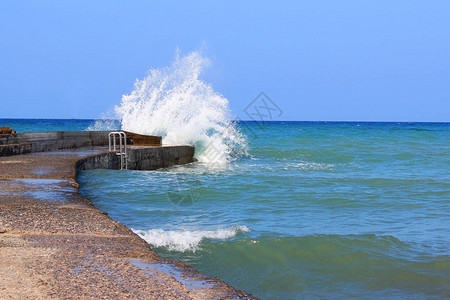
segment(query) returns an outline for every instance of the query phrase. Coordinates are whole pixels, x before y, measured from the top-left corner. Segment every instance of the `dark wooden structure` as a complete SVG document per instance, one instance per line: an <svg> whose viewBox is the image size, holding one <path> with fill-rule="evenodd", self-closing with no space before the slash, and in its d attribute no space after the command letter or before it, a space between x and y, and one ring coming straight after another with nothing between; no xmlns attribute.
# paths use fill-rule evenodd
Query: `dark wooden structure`
<svg viewBox="0 0 450 300"><path fill-rule="evenodd" d="M127 139L131 139L132 145L137 146L161 146L162 144L162 139L160 136L156 136L144 135L131 132L127 131L123 131L127 134Z"/></svg>

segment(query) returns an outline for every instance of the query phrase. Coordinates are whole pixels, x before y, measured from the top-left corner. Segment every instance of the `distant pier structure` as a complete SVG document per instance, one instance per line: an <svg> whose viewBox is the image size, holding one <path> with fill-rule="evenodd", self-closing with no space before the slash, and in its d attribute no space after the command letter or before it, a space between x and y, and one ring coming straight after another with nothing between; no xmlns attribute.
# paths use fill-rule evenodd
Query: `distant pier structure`
<svg viewBox="0 0 450 300"><path fill-rule="evenodd" d="M6 129L2 132L11 132L8 134L0 134L0 156L6 156L63 150L77 151L77 149L92 149L99 150L101 153L80 160L77 164L77 168L84 170L89 169L101 168L106 169L121 169L120 156L111 153L108 148L110 140L110 131L66 131L44 132L34 132L16 133ZM151 170L181 164L192 163L195 149L193 146L185 145L162 145L162 140L160 136L152 136L139 134L127 131L123 131L126 135L127 158L127 168L134 170ZM119 140L115 142L119 145Z"/></svg>

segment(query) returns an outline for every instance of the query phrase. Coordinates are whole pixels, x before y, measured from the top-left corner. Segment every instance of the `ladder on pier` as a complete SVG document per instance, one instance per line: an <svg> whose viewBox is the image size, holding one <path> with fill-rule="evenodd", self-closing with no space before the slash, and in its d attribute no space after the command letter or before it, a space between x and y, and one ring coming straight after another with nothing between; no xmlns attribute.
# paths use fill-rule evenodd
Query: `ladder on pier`
<svg viewBox="0 0 450 300"><path fill-rule="evenodd" d="M120 155L120 170L127 169L127 136L125 132L121 131L113 131L115 132L110 132L108 137L109 141L109 151L111 152L115 152L119 157ZM117 145L116 141L117 137L119 140L119 145Z"/></svg>

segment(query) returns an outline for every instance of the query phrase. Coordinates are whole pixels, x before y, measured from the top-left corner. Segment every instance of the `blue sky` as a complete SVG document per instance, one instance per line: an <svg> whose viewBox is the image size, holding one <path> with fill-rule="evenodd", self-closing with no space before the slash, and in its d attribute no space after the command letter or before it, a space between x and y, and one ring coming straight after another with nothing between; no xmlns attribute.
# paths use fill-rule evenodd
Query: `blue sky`
<svg viewBox="0 0 450 300"><path fill-rule="evenodd" d="M203 78L213 85L214 89L229 99L233 114L247 120L244 109L262 90L284 111L279 120L421 121L450 121L450 1L196 1L31 1L0 1L0 118L97 118L120 102L122 95L130 93L137 78L142 79L150 68L166 66L173 60L177 46L183 54L199 49L213 62Z"/></svg>

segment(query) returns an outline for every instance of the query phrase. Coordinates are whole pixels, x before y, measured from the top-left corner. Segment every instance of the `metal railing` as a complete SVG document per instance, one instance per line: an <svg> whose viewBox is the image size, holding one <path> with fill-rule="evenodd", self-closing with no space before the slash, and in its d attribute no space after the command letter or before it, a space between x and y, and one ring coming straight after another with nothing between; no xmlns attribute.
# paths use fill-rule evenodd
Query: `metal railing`
<svg viewBox="0 0 450 300"><path fill-rule="evenodd" d="M108 137L109 141L109 151L113 151L114 152L119 156L120 156L120 170L127 169L127 136L125 132L121 131L113 131L115 132L110 132ZM119 139L119 148L117 149L116 137L120 138Z"/></svg>

